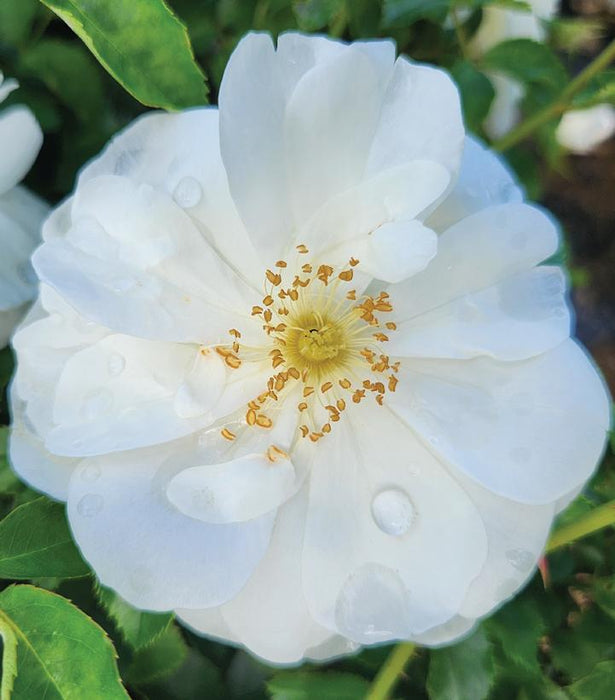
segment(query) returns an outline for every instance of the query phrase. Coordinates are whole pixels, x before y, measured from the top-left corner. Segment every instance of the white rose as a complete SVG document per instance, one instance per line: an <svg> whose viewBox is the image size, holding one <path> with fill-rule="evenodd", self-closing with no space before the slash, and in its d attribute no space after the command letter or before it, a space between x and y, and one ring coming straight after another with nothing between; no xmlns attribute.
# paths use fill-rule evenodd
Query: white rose
<svg viewBox="0 0 615 700"><path fill-rule="evenodd" d="M13 106L0 113L0 349L6 345L15 326L24 314L28 304L36 295L36 278L29 261L31 254L40 240L40 226L48 211L47 206L37 197L18 184L30 168L42 144L42 133L32 113L25 106ZM11 80L3 81L3 76L0 72L0 103L18 84Z"/></svg>
<svg viewBox="0 0 615 700"><path fill-rule="evenodd" d="M457 638L517 590L532 575L556 511L577 492L594 469L603 448L610 411L604 385L584 352L572 339L563 271L541 263L558 248L558 228L544 211L522 201L522 193L498 158L471 139L465 145L457 89L442 71L398 58L392 41L345 43L285 33L275 46L266 34L250 34L236 47L220 90L220 107L143 116L81 172L74 195L50 216L33 263L42 281L41 297L14 339L19 365L13 385L12 462L24 480L66 503L76 541L101 580L134 605L151 610L171 610L196 631L239 644L277 664L338 655L361 646L400 638L437 645Z"/></svg>

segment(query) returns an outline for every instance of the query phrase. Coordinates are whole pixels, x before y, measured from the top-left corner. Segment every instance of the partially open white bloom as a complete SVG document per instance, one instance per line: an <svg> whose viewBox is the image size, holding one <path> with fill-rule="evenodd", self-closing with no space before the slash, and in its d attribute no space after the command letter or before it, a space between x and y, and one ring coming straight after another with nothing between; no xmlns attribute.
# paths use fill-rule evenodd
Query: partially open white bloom
<svg viewBox="0 0 615 700"><path fill-rule="evenodd" d="M223 78L219 107L145 116L121 134L80 174L75 193L49 217L34 263L43 283L40 298L14 339L19 364L13 387L12 462L24 480L66 503L75 540L103 583L140 608L174 611L196 631L229 640L274 663L329 657L395 638L436 645L454 640L518 589L533 573L556 511L579 491L599 460L610 417L605 387L583 350L570 337L571 320L562 269L542 263L558 249L558 228L543 210L526 202L506 167L490 152L464 136L457 90L443 71L397 58L392 41L345 43L285 33L275 46L266 34L250 34L236 47Z"/></svg>
<svg viewBox="0 0 615 700"><path fill-rule="evenodd" d="M615 133L615 108L608 104L600 104L587 109L568 111L562 118L557 128L556 135L559 143L571 151L580 155L587 154L610 137Z"/></svg>
<svg viewBox="0 0 615 700"><path fill-rule="evenodd" d="M527 0L532 12L520 9L492 6L484 8L482 22L471 43L470 48L475 55L480 56L501 42L516 39L531 39L539 42L545 39L547 21L553 18L558 8L558 0ZM495 90L495 96L484 125L486 133L493 139L502 137L519 121L520 113L519 106L524 94L523 87L518 81L498 71L493 71L488 73Z"/></svg>
<svg viewBox="0 0 615 700"><path fill-rule="evenodd" d="M42 131L29 109L23 106L13 106L0 112L0 349L6 345L15 326L24 314L27 307L36 294L36 278L29 262L31 254L40 241L40 226L49 209L40 199L18 184L30 168L42 144ZM18 84L12 80L4 80L0 72L0 104Z"/></svg>
<svg viewBox="0 0 615 700"><path fill-rule="evenodd" d="M559 4L557 0L529 0L531 11L493 6L484 8L483 20L470 45L472 53L479 57L500 42L522 38L543 41L546 35L546 23L555 16ZM615 134L615 108L607 104L600 104L588 109L568 111L562 118L556 132L558 142L573 153L586 154ZM486 133L493 139L501 138L517 124L520 118L520 104L524 95L523 86L516 80L498 71L492 71L488 73L495 90L495 96L484 125Z"/></svg>

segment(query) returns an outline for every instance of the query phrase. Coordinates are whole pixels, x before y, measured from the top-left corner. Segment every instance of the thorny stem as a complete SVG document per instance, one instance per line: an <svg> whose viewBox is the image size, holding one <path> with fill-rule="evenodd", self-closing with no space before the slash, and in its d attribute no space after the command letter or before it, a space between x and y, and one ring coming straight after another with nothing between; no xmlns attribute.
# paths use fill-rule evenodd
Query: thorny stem
<svg viewBox="0 0 615 700"><path fill-rule="evenodd" d="M546 548L547 554L607 527L615 525L615 499L595 508L589 513L571 524L558 528L551 537ZM366 700L388 700L400 679L407 664L417 651L415 645L409 642L404 642L395 646L393 650L377 674L366 696Z"/></svg>
<svg viewBox="0 0 615 700"><path fill-rule="evenodd" d="M592 78L609 66L615 58L615 39L580 73L572 80L554 101L528 118L501 138L493 142L492 147L498 151L504 151L524 140L545 123L563 114L568 108L573 97L589 83Z"/></svg>
<svg viewBox="0 0 615 700"><path fill-rule="evenodd" d="M392 692L400 679L405 667L414 655L416 648L414 644L409 642L404 642L396 645L376 676L366 696L366 700L386 700L391 697Z"/></svg>

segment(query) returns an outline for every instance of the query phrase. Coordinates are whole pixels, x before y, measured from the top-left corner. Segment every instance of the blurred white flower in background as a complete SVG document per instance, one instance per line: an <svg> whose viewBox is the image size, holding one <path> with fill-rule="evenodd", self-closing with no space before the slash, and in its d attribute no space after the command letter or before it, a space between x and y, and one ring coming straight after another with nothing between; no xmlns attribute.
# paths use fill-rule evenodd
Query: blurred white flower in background
<svg viewBox="0 0 615 700"><path fill-rule="evenodd" d="M601 104L584 110L573 110L564 114L557 128L556 135L559 143L571 151L578 154L586 154L610 137L615 131L615 108L608 104Z"/></svg>
<svg viewBox="0 0 615 700"><path fill-rule="evenodd" d="M561 268L541 264L559 248L557 226L542 209L524 202L522 192L498 157L464 135L457 91L445 72L397 58L392 41L344 43L294 34L281 35L275 48L268 35L249 34L231 56L220 90L220 108L147 114L117 137L79 176L75 193L50 216L33 263L42 281L40 297L14 338L19 367L12 388L11 462L25 481L66 503L75 540L101 580L134 605L151 610L171 610L196 631L239 644L277 664L332 657L364 645L399 639L439 645L460 636L522 586L535 569L555 513L577 493L597 465L609 423L609 403L602 381L584 352L570 336L571 320Z"/></svg>
<svg viewBox="0 0 615 700"><path fill-rule="evenodd" d="M501 42L514 39L525 38L540 42L546 39L547 23L555 17L559 6L558 0L528 0L532 11L494 6L484 8L482 22L470 44L470 48L474 55L479 56ZM615 110L611 105L603 104L587 109L570 111L563 116L556 134L559 143L572 152L579 154L588 153L615 133ZM493 139L500 138L510 131L520 120L520 104L524 94L523 85L501 72L489 71L488 75L495 89L495 97L484 125L486 133Z"/></svg>
<svg viewBox="0 0 615 700"><path fill-rule="evenodd" d="M29 170L37 155L42 143L42 133L36 120L28 108L19 105L0 110L0 348L7 344L13 329L22 316L36 293L36 277L30 265L30 256L40 241L40 226L49 209L40 199L18 184ZM0 71L0 103L4 100L10 92L18 87L14 80L4 80Z"/></svg>

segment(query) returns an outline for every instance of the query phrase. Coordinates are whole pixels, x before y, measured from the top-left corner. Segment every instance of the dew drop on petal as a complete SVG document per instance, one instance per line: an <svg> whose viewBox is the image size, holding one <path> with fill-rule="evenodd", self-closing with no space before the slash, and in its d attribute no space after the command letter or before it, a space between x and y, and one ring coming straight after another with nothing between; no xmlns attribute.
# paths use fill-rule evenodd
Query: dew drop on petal
<svg viewBox="0 0 615 700"><path fill-rule="evenodd" d="M83 404L83 413L85 418L90 420L98 417L108 412L111 408L113 404L113 395L108 389L100 389L92 392L85 397Z"/></svg>
<svg viewBox="0 0 615 700"><path fill-rule="evenodd" d="M77 508L78 513L84 517L92 517L98 514L102 510L104 503L103 497L97 494L86 494L78 501Z"/></svg>
<svg viewBox="0 0 615 700"><path fill-rule="evenodd" d="M533 566L535 562L535 558L532 553L526 550L516 549L505 551L507 561L517 570L524 573L529 571Z"/></svg>
<svg viewBox="0 0 615 700"><path fill-rule="evenodd" d="M137 283L135 279L130 277L123 276L119 276L112 279L110 284L112 291L118 294L122 294L131 290L135 287Z"/></svg>
<svg viewBox="0 0 615 700"><path fill-rule="evenodd" d="M372 643L386 641L407 636L409 628L407 591L398 574L390 568L374 563L364 565L350 575L342 587L335 606L335 622L340 632L351 639L360 643Z"/></svg>
<svg viewBox="0 0 615 700"><path fill-rule="evenodd" d="M112 353L109 357L107 363L109 374L113 376L118 376L123 372L126 363L125 359L121 354L117 353Z"/></svg>
<svg viewBox="0 0 615 700"><path fill-rule="evenodd" d="M173 193L173 198L178 205L186 209L196 206L202 198L203 194L200 183L194 178L189 176L181 179L177 185Z"/></svg>
<svg viewBox="0 0 615 700"><path fill-rule="evenodd" d="M96 464L92 463L84 467L81 473L82 478L85 482L92 483L96 481L100 477L101 473L100 468Z"/></svg>
<svg viewBox="0 0 615 700"><path fill-rule="evenodd" d="M372 501L371 509L374 520L380 529L384 532L390 535L399 536L405 534L410 527L416 515L414 506L408 496L402 491L398 489L389 489L379 493Z"/></svg>

